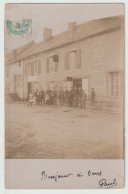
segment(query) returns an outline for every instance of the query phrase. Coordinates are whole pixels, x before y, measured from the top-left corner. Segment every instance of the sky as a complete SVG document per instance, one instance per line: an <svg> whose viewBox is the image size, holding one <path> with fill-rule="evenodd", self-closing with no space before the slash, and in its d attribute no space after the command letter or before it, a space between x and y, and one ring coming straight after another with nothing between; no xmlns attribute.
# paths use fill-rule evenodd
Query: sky
<svg viewBox="0 0 128 194"><path fill-rule="evenodd" d="M17 48L33 40L36 42L39 42L43 40L43 28L51 28L52 30L53 35L57 34L64 31L68 29L68 23L71 22L75 22L78 24L84 23L90 20L96 19L124 14L124 9L123 4L7 4L5 10L5 20L8 19L12 21L20 21L24 19L32 19L32 37L27 38L19 37L7 37L5 33L5 52L9 52L13 49Z"/></svg>

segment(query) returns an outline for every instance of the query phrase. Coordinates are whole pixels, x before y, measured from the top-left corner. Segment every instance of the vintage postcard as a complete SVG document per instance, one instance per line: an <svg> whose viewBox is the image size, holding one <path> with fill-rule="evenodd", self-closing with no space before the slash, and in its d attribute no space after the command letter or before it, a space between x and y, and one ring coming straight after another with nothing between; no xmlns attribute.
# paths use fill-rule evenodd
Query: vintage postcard
<svg viewBox="0 0 128 194"><path fill-rule="evenodd" d="M61 4L16 4L6 4L5 9L5 187L8 189L123 189L125 184L124 175L124 68L125 64L124 57L124 30L124 4L120 3L110 4Z"/></svg>

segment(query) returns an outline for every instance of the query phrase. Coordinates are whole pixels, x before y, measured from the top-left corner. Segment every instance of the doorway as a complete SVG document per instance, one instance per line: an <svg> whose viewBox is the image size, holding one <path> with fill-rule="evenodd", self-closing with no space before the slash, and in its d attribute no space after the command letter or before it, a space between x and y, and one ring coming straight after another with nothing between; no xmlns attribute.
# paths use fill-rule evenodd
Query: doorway
<svg viewBox="0 0 128 194"><path fill-rule="evenodd" d="M32 93L32 82L28 82L28 97L29 99L29 94Z"/></svg>
<svg viewBox="0 0 128 194"><path fill-rule="evenodd" d="M76 87L77 89L81 87L82 89L82 79L73 79L73 87Z"/></svg>

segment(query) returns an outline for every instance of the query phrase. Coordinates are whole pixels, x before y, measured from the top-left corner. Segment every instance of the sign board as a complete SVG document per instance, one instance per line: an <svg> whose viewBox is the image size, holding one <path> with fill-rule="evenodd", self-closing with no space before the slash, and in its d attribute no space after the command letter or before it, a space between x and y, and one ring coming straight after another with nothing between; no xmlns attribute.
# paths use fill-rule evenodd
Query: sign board
<svg viewBox="0 0 128 194"><path fill-rule="evenodd" d="M57 55L53 55L53 62L59 62L59 56Z"/></svg>

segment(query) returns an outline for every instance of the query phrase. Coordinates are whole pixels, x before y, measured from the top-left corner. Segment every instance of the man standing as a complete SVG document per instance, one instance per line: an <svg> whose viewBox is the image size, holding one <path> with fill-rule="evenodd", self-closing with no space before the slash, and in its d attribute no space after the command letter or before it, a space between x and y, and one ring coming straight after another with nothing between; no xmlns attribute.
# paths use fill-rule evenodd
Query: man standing
<svg viewBox="0 0 128 194"><path fill-rule="evenodd" d="M94 88L91 88L91 104L94 105L95 101L95 93Z"/></svg>
<svg viewBox="0 0 128 194"><path fill-rule="evenodd" d="M73 93L72 86L71 88L68 95L68 103L71 108L73 104Z"/></svg>
<svg viewBox="0 0 128 194"><path fill-rule="evenodd" d="M54 97L53 104L57 106L57 92L55 88L55 86L53 91Z"/></svg>
<svg viewBox="0 0 128 194"><path fill-rule="evenodd" d="M78 107L81 108L81 103L82 95L82 91L81 87L79 87L78 96Z"/></svg>
<svg viewBox="0 0 128 194"><path fill-rule="evenodd" d="M78 106L78 89L75 87L73 90L73 106L76 107Z"/></svg>
<svg viewBox="0 0 128 194"><path fill-rule="evenodd" d="M86 102L87 96L84 90L82 93L81 105L82 106L80 107L85 109L86 107Z"/></svg>
<svg viewBox="0 0 128 194"><path fill-rule="evenodd" d="M63 106L64 100L64 94L62 88L60 88L59 93L59 97L60 105Z"/></svg>
<svg viewBox="0 0 128 194"><path fill-rule="evenodd" d="M64 106L67 106L68 104L68 92L67 87L65 87L64 96Z"/></svg>
<svg viewBox="0 0 128 194"><path fill-rule="evenodd" d="M42 100L44 105L45 105L45 90L44 92L43 87L40 92L41 96L41 106L42 104Z"/></svg>
<svg viewBox="0 0 128 194"><path fill-rule="evenodd" d="M36 89L35 94L36 101L36 105L39 105L40 93L38 89Z"/></svg>

